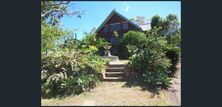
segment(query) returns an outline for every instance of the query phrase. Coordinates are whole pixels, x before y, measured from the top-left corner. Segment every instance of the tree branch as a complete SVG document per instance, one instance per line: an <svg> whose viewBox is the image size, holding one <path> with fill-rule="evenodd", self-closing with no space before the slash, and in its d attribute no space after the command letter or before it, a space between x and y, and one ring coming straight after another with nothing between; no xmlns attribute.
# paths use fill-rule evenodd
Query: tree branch
<svg viewBox="0 0 222 107"><path fill-rule="evenodd" d="M43 13L42 15L41 13L41 17L43 17L50 13L50 12L57 11L63 11L60 9L64 8L62 7L58 9L52 9L48 11Z"/></svg>
<svg viewBox="0 0 222 107"><path fill-rule="evenodd" d="M41 13L41 17L43 17L50 13L54 11L58 11L62 13L67 15L72 14L78 14L80 11L75 10L73 11L66 12L62 10L60 10L64 7L57 9L53 9L46 12L42 14Z"/></svg>

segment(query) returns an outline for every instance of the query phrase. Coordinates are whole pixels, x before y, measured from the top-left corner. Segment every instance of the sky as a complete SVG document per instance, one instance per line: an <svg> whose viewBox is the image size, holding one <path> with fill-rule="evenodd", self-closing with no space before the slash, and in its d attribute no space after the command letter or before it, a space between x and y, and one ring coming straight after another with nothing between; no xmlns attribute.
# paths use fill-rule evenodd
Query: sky
<svg viewBox="0 0 222 107"><path fill-rule="evenodd" d="M151 19L153 15L158 15L164 18L169 14L176 14L180 22L181 20L181 2L179 1L170 1L166 2L162 1L153 2L149 1L137 1L139 2L133 1L127 1L129 2L123 1L103 1L105 2L99 1L75 1L71 2L72 6L70 6L69 10L77 10L84 11L84 12L81 18L77 18L77 16L64 16L61 21L64 28L73 31L77 34L77 39L81 40L84 36L84 32L89 32L94 28L98 28L106 18L111 12L114 8L118 12L124 16L129 19L131 18L135 18L137 16L143 16L147 18L147 19Z"/></svg>

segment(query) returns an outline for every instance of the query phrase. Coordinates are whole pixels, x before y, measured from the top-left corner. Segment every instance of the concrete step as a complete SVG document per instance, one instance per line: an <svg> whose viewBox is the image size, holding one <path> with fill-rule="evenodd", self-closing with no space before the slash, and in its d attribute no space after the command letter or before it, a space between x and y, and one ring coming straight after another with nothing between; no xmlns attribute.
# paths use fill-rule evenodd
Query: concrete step
<svg viewBox="0 0 222 107"><path fill-rule="evenodd" d="M117 77L124 76L124 72L105 72L105 77Z"/></svg>
<svg viewBox="0 0 222 107"><path fill-rule="evenodd" d="M125 79L122 77L106 77L105 76L104 81L120 81Z"/></svg>
<svg viewBox="0 0 222 107"><path fill-rule="evenodd" d="M112 66L125 66L127 64L123 63L113 62L109 62L109 64L107 65Z"/></svg>
<svg viewBox="0 0 222 107"><path fill-rule="evenodd" d="M123 72L125 69L125 67L106 67L106 72Z"/></svg>
<svg viewBox="0 0 222 107"><path fill-rule="evenodd" d="M127 61L122 60L118 60L116 61L110 61L109 63L110 65L117 64L124 65L128 63L130 61L125 60Z"/></svg>
<svg viewBox="0 0 222 107"><path fill-rule="evenodd" d="M125 67L125 65L123 64L111 64L110 66L110 64L106 66L111 67Z"/></svg>
<svg viewBox="0 0 222 107"><path fill-rule="evenodd" d="M126 68L124 67L106 67L106 71L108 69L116 70L116 69L120 70L118 69L124 70Z"/></svg>

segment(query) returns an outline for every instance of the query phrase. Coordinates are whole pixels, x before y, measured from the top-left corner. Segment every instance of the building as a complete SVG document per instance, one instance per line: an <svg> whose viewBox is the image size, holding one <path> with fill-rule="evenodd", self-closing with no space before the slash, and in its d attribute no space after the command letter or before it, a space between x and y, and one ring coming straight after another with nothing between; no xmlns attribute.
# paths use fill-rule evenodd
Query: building
<svg viewBox="0 0 222 107"><path fill-rule="evenodd" d="M145 31L151 29L151 25L149 23L144 25L140 25L140 26L131 21L125 17L121 15L121 14L114 10L113 10L103 22L98 28L96 31L96 32L98 36L98 37L102 37L103 38L107 41L111 43L113 43L115 39L114 38L114 32L115 30L118 34L120 38L121 37L122 39L123 34L130 30L143 31Z"/></svg>

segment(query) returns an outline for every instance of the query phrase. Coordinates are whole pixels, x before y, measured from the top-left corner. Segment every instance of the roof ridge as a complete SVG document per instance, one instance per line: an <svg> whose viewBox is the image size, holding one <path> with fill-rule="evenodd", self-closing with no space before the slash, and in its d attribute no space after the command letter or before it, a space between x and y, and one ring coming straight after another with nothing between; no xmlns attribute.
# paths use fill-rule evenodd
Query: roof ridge
<svg viewBox="0 0 222 107"><path fill-rule="evenodd" d="M115 10L115 7L112 11L103 22L98 28L96 31L97 32L102 28L102 24L103 26L111 17L115 12L116 14L124 19L130 23L135 26L139 29L142 30L142 28L138 25L131 21L127 18L125 17Z"/></svg>

